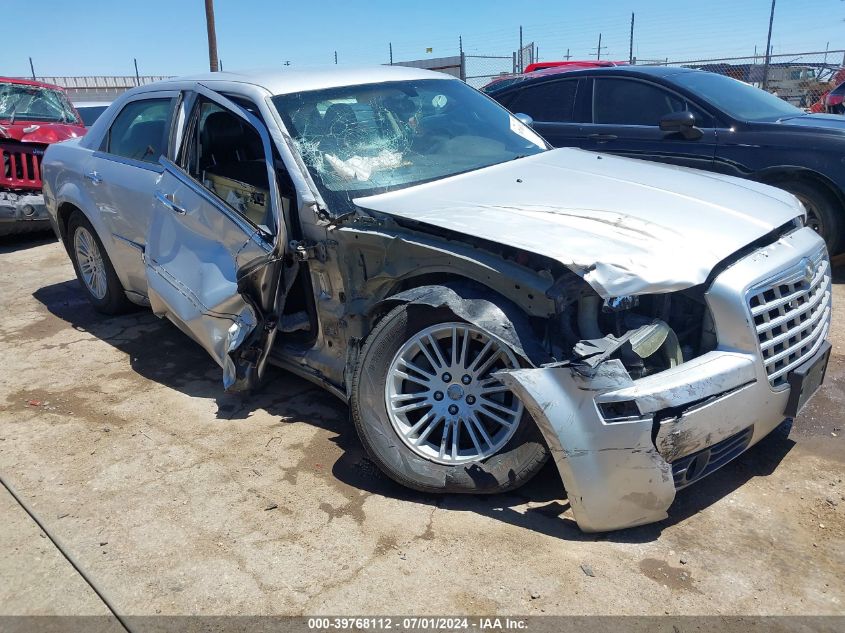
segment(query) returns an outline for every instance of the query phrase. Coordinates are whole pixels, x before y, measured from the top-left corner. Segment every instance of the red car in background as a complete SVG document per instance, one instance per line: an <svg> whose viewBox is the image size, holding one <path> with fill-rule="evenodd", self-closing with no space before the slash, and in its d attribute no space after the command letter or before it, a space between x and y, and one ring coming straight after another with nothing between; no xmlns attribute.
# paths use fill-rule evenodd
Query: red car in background
<svg viewBox="0 0 845 633"><path fill-rule="evenodd" d="M824 99L826 112L834 114L845 114L845 82L841 83L827 94Z"/></svg>
<svg viewBox="0 0 845 633"><path fill-rule="evenodd" d="M83 136L86 130L81 118L61 87L31 80L0 77L0 236L15 233L49 229L49 220L42 193L41 162L45 150L49 144Z"/></svg>
<svg viewBox="0 0 845 633"><path fill-rule="evenodd" d="M496 77L480 89L484 92L493 87L497 90L529 76L532 78L542 76L577 70L601 67L609 67L627 65L629 62L593 60L572 60L568 61L555 61L537 62L527 65L523 74L504 74Z"/></svg>
<svg viewBox="0 0 845 633"><path fill-rule="evenodd" d="M524 72L525 74L552 68L559 68L569 70L575 70L585 68L606 67L610 67L629 64L628 62L616 61L586 60L577 60L569 61L553 61L537 62L527 65Z"/></svg>

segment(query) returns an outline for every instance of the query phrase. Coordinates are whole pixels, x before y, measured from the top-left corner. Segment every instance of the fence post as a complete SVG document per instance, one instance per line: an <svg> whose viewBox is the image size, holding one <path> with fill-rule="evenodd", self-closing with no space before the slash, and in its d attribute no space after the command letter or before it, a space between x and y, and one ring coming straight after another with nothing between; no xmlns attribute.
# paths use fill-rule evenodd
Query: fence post
<svg viewBox="0 0 845 633"><path fill-rule="evenodd" d="M512 67L513 69L512 74L516 74L517 72L517 56L516 52L512 52L513 58Z"/></svg>
<svg viewBox="0 0 845 633"><path fill-rule="evenodd" d="M629 63L633 63L633 46L634 34L635 18L635 14L636 13L632 12L631 19L630 31L629 46Z"/></svg>
<svg viewBox="0 0 845 633"><path fill-rule="evenodd" d="M519 71L520 73L524 72L523 55L523 29L521 25L519 28L519 49L518 53Z"/></svg>
<svg viewBox="0 0 845 633"><path fill-rule="evenodd" d="M762 89L767 90L768 88L768 82L769 68L771 60L771 42L773 22L776 0L772 0L766 48L766 53L762 85Z"/></svg>
<svg viewBox="0 0 845 633"><path fill-rule="evenodd" d="M460 79L466 82L466 55L462 50L460 53Z"/></svg>

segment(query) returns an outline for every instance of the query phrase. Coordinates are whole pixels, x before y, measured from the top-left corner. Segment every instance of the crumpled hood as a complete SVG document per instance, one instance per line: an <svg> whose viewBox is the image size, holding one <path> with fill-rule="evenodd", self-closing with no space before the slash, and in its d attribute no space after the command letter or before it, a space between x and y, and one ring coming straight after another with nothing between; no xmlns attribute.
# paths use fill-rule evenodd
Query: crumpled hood
<svg viewBox="0 0 845 633"><path fill-rule="evenodd" d="M86 129L83 125L19 120L12 124L7 121L0 121L0 141L7 139L28 143L50 144L73 138L84 136Z"/></svg>
<svg viewBox="0 0 845 633"><path fill-rule="evenodd" d="M800 203L791 194L754 182L690 169L572 149L557 149L495 166L389 193L354 200L361 207L512 246L557 260L579 274L603 297L671 292L703 283L715 265L745 246L803 213Z"/></svg>

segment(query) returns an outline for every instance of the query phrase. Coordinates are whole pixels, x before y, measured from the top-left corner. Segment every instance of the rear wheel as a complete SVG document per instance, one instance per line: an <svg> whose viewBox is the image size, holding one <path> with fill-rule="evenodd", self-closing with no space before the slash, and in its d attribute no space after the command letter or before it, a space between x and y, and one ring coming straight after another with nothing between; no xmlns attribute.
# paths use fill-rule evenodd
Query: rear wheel
<svg viewBox="0 0 845 633"><path fill-rule="evenodd" d="M131 302L127 299L122 286L95 230L86 217L79 212L75 212L68 221L68 249L79 281L89 300L98 311L107 314L120 314L132 308Z"/></svg>
<svg viewBox="0 0 845 633"><path fill-rule="evenodd" d="M491 375L496 371L520 367L517 358L506 343L471 324L456 319L449 311L411 304L397 307L375 327L362 351L353 381L352 412L358 434L372 459L389 476L405 486L428 492L494 493L516 488L530 479L544 463L548 453L538 428L517 397Z"/></svg>
<svg viewBox="0 0 845 633"><path fill-rule="evenodd" d="M834 196L820 186L807 183L803 181L794 180L779 182L777 186L795 195L802 203L807 211L807 225L818 233L825 241L831 255L838 253L842 245L842 233L845 228L843 220L843 211Z"/></svg>

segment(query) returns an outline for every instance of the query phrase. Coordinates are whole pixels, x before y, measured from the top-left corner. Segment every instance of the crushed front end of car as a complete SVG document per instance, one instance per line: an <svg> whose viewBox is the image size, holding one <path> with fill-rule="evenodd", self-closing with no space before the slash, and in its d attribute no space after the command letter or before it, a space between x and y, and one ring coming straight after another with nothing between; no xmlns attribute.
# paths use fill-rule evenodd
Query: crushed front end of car
<svg viewBox="0 0 845 633"><path fill-rule="evenodd" d="M49 218L42 191L41 164L46 149L50 144L83 136L86 129L61 88L35 81L0 78L0 236L17 233L50 230Z"/></svg>
<svg viewBox="0 0 845 633"><path fill-rule="evenodd" d="M539 367L500 372L497 376L518 395L542 431L561 474L575 520L583 531L593 532L627 528L665 519L678 490L695 482L732 460L797 412L822 379L830 346L825 340L831 321L831 272L823 241L809 228L797 228L746 249L713 271L705 283L682 291L601 299L598 295L582 294L576 301L563 283L550 290L559 298L558 339L571 345L571 359Z"/></svg>
<svg viewBox="0 0 845 633"><path fill-rule="evenodd" d="M0 137L0 235L49 229L49 218L41 190L40 165L45 146L26 144Z"/></svg>

